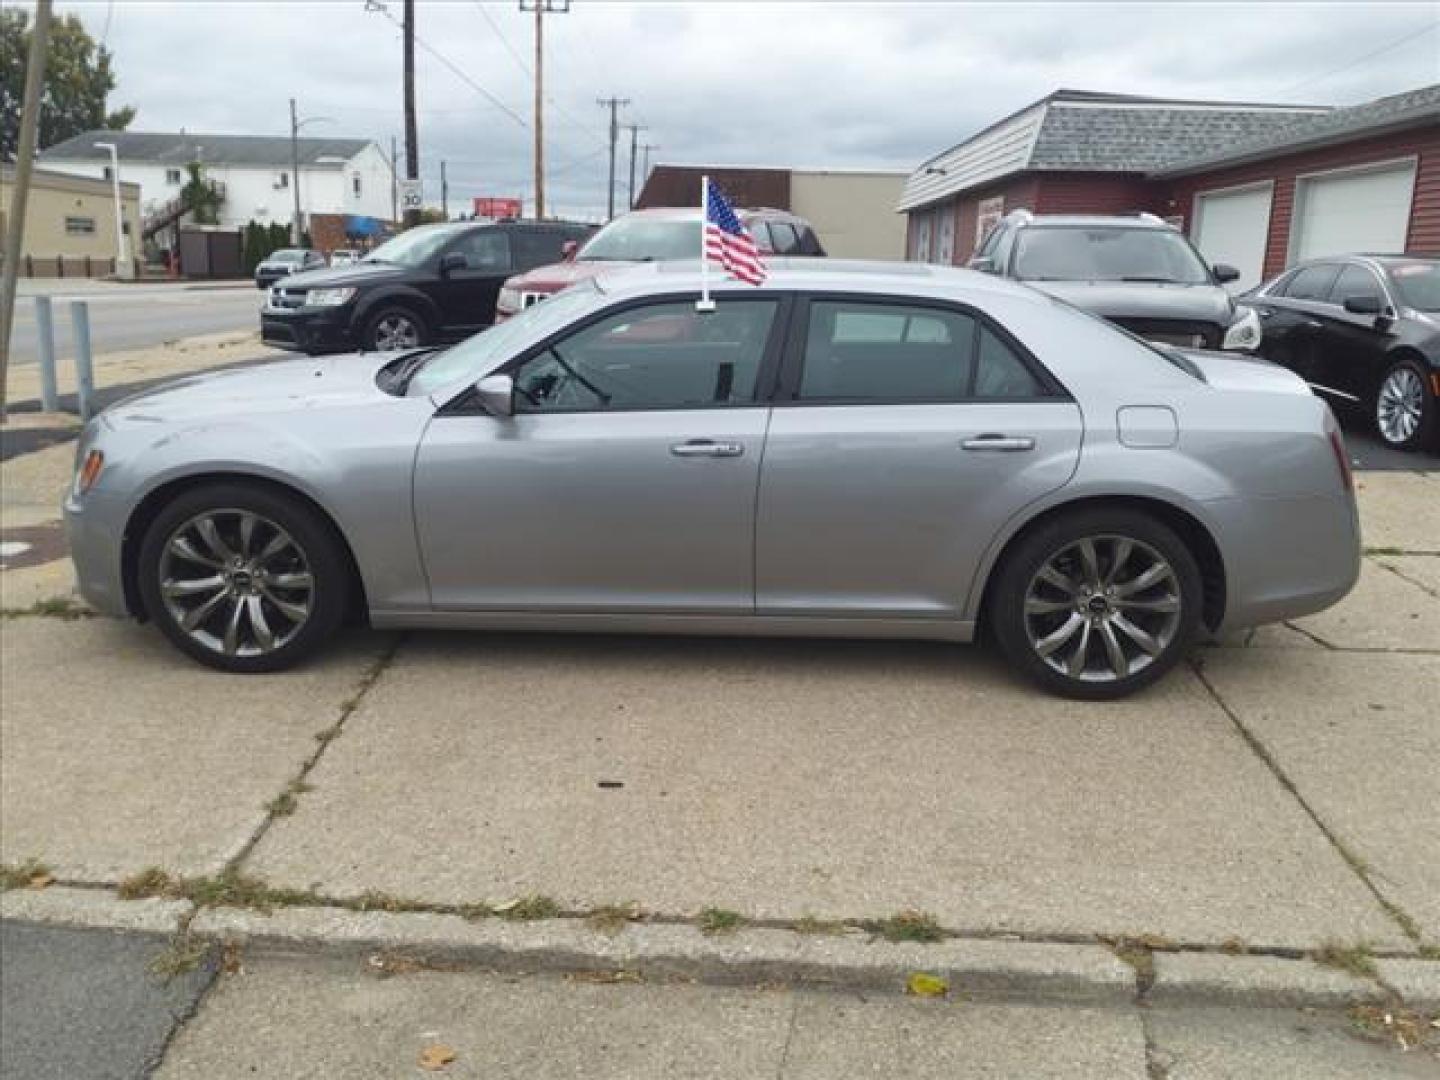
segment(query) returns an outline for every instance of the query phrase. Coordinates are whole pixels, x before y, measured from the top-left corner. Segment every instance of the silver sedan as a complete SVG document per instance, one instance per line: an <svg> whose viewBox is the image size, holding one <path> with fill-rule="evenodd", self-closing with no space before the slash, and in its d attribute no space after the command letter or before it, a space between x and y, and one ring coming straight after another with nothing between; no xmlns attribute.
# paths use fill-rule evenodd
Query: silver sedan
<svg viewBox="0 0 1440 1080"><path fill-rule="evenodd" d="M1031 289L967 271L909 265L775 260L764 288L724 285L701 311L696 267L654 264L584 283L450 349L296 360L186 380L113 406L84 429L65 515L82 593L100 611L153 621L182 651L232 672L282 669L321 647L349 617L383 627L888 637L970 641L983 626L1018 670L1051 691L1082 698L1114 698L1154 682L1203 634L1316 612L1345 596L1359 573L1359 524L1345 450L1329 410L1291 373L1257 359L1156 347Z"/></svg>

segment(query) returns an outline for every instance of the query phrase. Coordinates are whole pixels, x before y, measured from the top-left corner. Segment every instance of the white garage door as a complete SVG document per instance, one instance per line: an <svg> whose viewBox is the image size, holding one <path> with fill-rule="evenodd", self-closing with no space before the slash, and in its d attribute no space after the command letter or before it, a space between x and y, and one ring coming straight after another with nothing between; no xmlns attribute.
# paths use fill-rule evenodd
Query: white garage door
<svg viewBox="0 0 1440 1080"><path fill-rule="evenodd" d="M1228 286L1232 291L1243 291L1259 283L1261 279L1271 211L1272 187L1268 184L1237 190L1197 195L1192 239L1208 263L1227 263L1240 271L1240 278Z"/></svg>
<svg viewBox="0 0 1440 1080"><path fill-rule="evenodd" d="M1405 163L1324 176L1298 179L1291 251L1291 261L1355 252L1396 253L1404 252L1414 185L1414 163Z"/></svg>

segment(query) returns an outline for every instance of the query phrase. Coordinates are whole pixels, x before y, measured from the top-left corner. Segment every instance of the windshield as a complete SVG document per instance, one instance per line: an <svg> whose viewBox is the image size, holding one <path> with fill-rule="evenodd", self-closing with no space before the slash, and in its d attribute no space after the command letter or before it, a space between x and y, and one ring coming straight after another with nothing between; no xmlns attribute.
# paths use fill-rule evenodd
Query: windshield
<svg viewBox="0 0 1440 1080"><path fill-rule="evenodd" d="M441 225L417 226L408 230L379 246L362 261L374 261L390 263L410 268L417 268L426 262L448 241L454 237L454 230Z"/></svg>
<svg viewBox="0 0 1440 1080"><path fill-rule="evenodd" d="M697 258L701 248L701 225L699 221L658 220L644 217L627 217L616 220L599 231L579 253L578 261L644 261Z"/></svg>
<svg viewBox="0 0 1440 1080"><path fill-rule="evenodd" d="M1440 262L1414 262L1416 263L1391 264L1387 267L1388 275L1407 306L1425 312L1440 312Z"/></svg>
<svg viewBox="0 0 1440 1080"><path fill-rule="evenodd" d="M1017 277L1023 280L1050 281L1121 281L1207 284L1211 281L1207 268L1180 234L1169 230L1120 227L1040 227L1021 230L1015 263Z"/></svg>
<svg viewBox="0 0 1440 1080"><path fill-rule="evenodd" d="M268 257L268 261L282 263L296 263L302 261L306 253L303 249L283 249L272 253Z"/></svg>
<svg viewBox="0 0 1440 1080"><path fill-rule="evenodd" d="M511 356L525 344L561 328L592 304L602 295L593 282L587 281L569 288L540 304L536 304L447 350L434 354L412 378L406 392L408 396L424 396L466 380L475 380L498 360Z"/></svg>

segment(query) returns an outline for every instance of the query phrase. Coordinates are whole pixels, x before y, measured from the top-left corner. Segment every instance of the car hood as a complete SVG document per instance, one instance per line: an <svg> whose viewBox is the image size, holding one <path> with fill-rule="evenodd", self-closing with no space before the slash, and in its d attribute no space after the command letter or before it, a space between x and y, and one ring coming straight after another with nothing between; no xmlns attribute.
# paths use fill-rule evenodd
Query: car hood
<svg viewBox="0 0 1440 1080"><path fill-rule="evenodd" d="M1228 326L1234 315L1233 299L1220 286L1151 283L1027 281L1029 285L1075 306L1107 319L1167 319L1208 322Z"/></svg>
<svg viewBox="0 0 1440 1080"><path fill-rule="evenodd" d="M370 401L387 395L376 386L375 377L378 370L399 354L370 352L271 362L260 365L195 375L148 390L113 405L102 414L111 426L147 423L185 423L221 417L225 419L297 411Z"/></svg>
<svg viewBox="0 0 1440 1080"><path fill-rule="evenodd" d="M319 268L289 275L285 283L285 289L302 288L321 288L360 287L408 278L413 272L397 265L377 262L363 262L331 268Z"/></svg>
<svg viewBox="0 0 1440 1080"><path fill-rule="evenodd" d="M508 288L536 292L557 292L580 281L587 280L613 269L638 265L637 263L618 261L574 261L552 264L536 268L508 279L504 286Z"/></svg>

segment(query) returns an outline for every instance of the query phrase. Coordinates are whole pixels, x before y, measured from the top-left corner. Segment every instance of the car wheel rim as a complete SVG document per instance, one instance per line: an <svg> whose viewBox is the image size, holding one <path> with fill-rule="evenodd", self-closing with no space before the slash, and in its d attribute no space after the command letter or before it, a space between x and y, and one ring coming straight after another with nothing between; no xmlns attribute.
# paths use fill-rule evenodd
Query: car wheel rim
<svg viewBox="0 0 1440 1080"><path fill-rule="evenodd" d="M375 346L377 351L392 351L417 346L419 342L418 328L413 321L403 316L392 315L379 320L375 332Z"/></svg>
<svg viewBox="0 0 1440 1080"><path fill-rule="evenodd" d="M1024 595L1024 620L1029 644L1041 660L1060 675L1081 682L1114 682L1137 674L1155 662L1173 642L1181 623L1183 602L1178 576L1169 562L1152 546L1124 536L1100 535L1070 542L1050 556L1033 576Z"/></svg>
<svg viewBox="0 0 1440 1080"><path fill-rule="evenodd" d="M1424 387L1420 378L1412 369L1401 367L1391 372L1382 383L1377 400L1377 424L1382 435L1391 443L1402 443L1411 439L1419 428L1423 412Z"/></svg>
<svg viewBox="0 0 1440 1080"><path fill-rule="evenodd" d="M254 657L272 653L292 641L309 619L314 599L314 580L304 551L288 532L271 520L245 509L216 509L194 516L172 532L166 542L159 565L160 595L168 613L182 633L206 649L228 657Z"/></svg>

